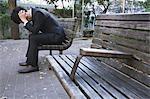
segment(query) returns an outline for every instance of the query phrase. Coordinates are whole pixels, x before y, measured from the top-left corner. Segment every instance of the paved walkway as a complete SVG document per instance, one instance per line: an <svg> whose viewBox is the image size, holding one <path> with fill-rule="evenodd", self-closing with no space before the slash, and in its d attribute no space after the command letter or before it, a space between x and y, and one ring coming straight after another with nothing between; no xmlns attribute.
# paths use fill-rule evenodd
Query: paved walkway
<svg viewBox="0 0 150 99"><path fill-rule="evenodd" d="M17 71L18 70L22 68L24 68L18 65L19 62L24 61L27 59L24 57L27 49L27 40L0 40L0 99L69 99L69 97L63 88L55 75L53 71L49 71L48 68L48 64L46 61L45 56L48 55L48 51L42 51L40 52L39 61L40 70L41 71L32 73L26 74L18 74ZM87 40L75 39L74 43L73 43L72 47L64 52L64 54L78 54L80 46L81 47L89 47L91 40ZM59 52L54 52L54 54L57 54Z"/></svg>

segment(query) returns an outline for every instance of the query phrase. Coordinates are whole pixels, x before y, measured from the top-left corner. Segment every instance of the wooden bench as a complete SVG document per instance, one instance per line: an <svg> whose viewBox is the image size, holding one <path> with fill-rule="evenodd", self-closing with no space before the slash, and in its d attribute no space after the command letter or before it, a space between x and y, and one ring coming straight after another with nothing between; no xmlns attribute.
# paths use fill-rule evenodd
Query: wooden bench
<svg viewBox="0 0 150 99"><path fill-rule="evenodd" d="M69 19L68 18L66 19L59 19L59 20L61 24L64 28L64 30L66 35L65 39L66 38L64 42L61 43L63 44L57 45L40 45L38 48L39 52L41 50L49 50L50 51L50 55L52 55L52 50L58 50L59 52L59 54L63 54L63 51L69 48L72 44L73 39L75 35L74 33L75 29L74 31L76 23L76 19L71 19L73 18Z"/></svg>
<svg viewBox="0 0 150 99"><path fill-rule="evenodd" d="M95 37L93 38L91 48L80 48L80 55L76 56L72 55L59 55L49 56L49 61L51 65L57 72L57 74L64 72L72 80L85 96L86 98L97 99L150 99L150 26L149 28L150 20L150 14L119 14L115 15L101 15L97 18L96 23L96 30ZM56 67L57 64L57 69Z"/></svg>

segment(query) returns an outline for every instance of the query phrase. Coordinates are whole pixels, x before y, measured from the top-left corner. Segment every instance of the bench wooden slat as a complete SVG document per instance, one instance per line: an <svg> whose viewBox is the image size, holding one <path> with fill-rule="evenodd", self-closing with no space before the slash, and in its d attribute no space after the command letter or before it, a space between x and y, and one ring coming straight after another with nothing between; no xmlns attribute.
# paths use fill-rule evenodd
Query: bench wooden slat
<svg viewBox="0 0 150 99"><path fill-rule="evenodd" d="M141 30L149 30L150 26L149 27L150 22L146 21L127 21L119 20L121 21L111 20L107 21L109 20L102 20L100 21L96 21L95 25L98 25L106 27L122 28L127 29L132 29L136 30L134 29Z"/></svg>
<svg viewBox="0 0 150 99"><path fill-rule="evenodd" d="M150 75L150 64L144 63L135 59L131 59L130 61L128 60L129 61L125 60L119 60L123 63L126 64L132 68L135 68L135 70L140 71L145 74Z"/></svg>
<svg viewBox="0 0 150 99"><path fill-rule="evenodd" d="M143 72L136 70L128 65L127 65L116 59L108 59L104 58L100 58L98 59L104 62L109 65L109 66L114 68L125 74L134 79L138 81L148 87L149 86L150 88L150 78L148 74L144 74ZM128 63L132 60L128 60L130 61L127 60L125 61L128 61Z"/></svg>
<svg viewBox="0 0 150 99"><path fill-rule="evenodd" d="M110 94L114 97L122 99L126 99L129 97L119 91L104 80L97 74L94 72L92 71L94 70L92 70L86 66L83 65L87 65L86 64L82 65L84 64L81 64L82 66L79 66L79 70L81 67L81 71L82 70L84 74L87 74L85 75L81 74L83 75L80 75L84 78L82 79L86 78L85 79L87 82L87 78L84 77L87 76L86 77L88 76L92 78L96 83L97 81L97 87L101 86L103 89L104 89ZM69 55L65 56L70 60L72 61L72 63L68 63L71 64L73 65L74 64L73 61L75 60L75 56ZM66 57L65 60L67 60ZM90 85L93 86L93 84ZM105 96L102 97L105 98Z"/></svg>
<svg viewBox="0 0 150 99"><path fill-rule="evenodd" d="M108 75L112 77L107 79L111 79L111 81L110 82L114 82L112 80L114 80L115 81L115 78L116 78L116 80L118 80L118 82L117 83L121 83L115 87L118 87L118 86L125 86L127 88L127 90L130 90L130 91L142 99L144 98L144 99L147 99L148 97L150 97L150 91L149 92L150 88L145 86L143 86L143 84L142 85L140 84L136 80L134 80L131 78L123 74L122 72L119 72L113 69L108 65L102 62L100 62L96 60L93 60L93 58L91 59L90 60L88 59L88 62L90 62L91 61L92 63L90 65L92 64L94 66L93 63L98 66L101 66L102 68L100 68L99 69L97 68L94 71L98 70L99 72L102 72L104 75ZM103 71L108 72L105 74L105 73L103 73ZM111 79L111 78L113 78L114 75L114 79ZM101 65L105 65L105 66L101 66ZM107 76L104 76L106 78ZM102 68L104 68L104 70ZM102 70L100 71L100 69ZM98 62L96 63L96 62ZM87 62L87 61L86 61ZM94 68L93 68L94 69Z"/></svg>
<svg viewBox="0 0 150 99"><path fill-rule="evenodd" d="M86 98L76 85L75 85L69 77L60 66L52 56L47 56L48 61L49 61L51 66L55 72L58 78L60 79L61 83L67 92L70 96L71 99L86 99Z"/></svg>
<svg viewBox="0 0 150 99"><path fill-rule="evenodd" d="M113 49L111 50L117 50L129 53L132 53L133 56L139 60L144 63L148 63L149 65L150 61L150 54L139 51L134 49L119 45L118 45L111 43L103 41L99 39L94 39L94 41L92 41L96 44L100 44L103 48Z"/></svg>
<svg viewBox="0 0 150 99"><path fill-rule="evenodd" d="M87 57L89 58L85 58L81 59L84 60L90 64L94 64L92 63L96 62L98 63L94 65L98 65L98 66L102 64L106 65L105 66L105 69L117 77L118 77L124 81L128 83L136 89L137 89L144 93L148 95L150 95L150 94L147 94L148 90L149 92L150 87L147 86L142 83L141 83L137 80L136 80L130 76L129 77L126 73L122 72L121 72L115 68L111 68L113 67L105 63L105 60L103 63L103 60L99 61L98 62L96 58ZM115 71L116 72L111 72L111 71Z"/></svg>
<svg viewBox="0 0 150 99"><path fill-rule="evenodd" d="M100 96L97 93L94 92L94 90L90 86L88 86L87 82L84 82L84 80L80 77L80 75L77 74L78 80L75 81L78 83L78 85L80 85L80 87L82 87L83 90L86 91L86 93L88 93L89 97L91 97L92 98L93 97L93 98L101 99ZM60 56L57 56L57 55L53 55L54 58L55 58L55 60L57 60L58 63L60 64L60 66L62 66L63 69L64 69L64 71L65 71L70 74L70 72L71 72L72 68L70 67L70 65L65 62L64 62L64 60L61 59ZM58 60L59 60L59 61Z"/></svg>
<svg viewBox="0 0 150 99"><path fill-rule="evenodd" d="M117 44L122 46L134 49L148 54L150 53L150 45L147 41L147 44L146 41L142 41L128 38L120 37L121 36L110 35L100 34L99 37L103 42L106 41L107 42L111 42L109 43L113 42L113 44L116 44L117 46Z"/></svg>
<svg viewBox="0 0 150 99"><path fill-rule="evenodd" d="M97 35L101 33L112 34L112 35L121 36L126 38L130 38L134 39L141 40L148 42L150 41L148 37L149 37L149 31L144 31L140 30L142 31L138 30L126 29L121 28L123 29L119 28L104 27L97 26L94 28L99 28L95 30L97 31L95 32L99 33ZM139 33L139 35L136 34Z"/></svg>
<svg viewBox="0 0 150 99"><path fill-rule="evenodd" d="M101 57L116 58L132 58L132 55L128 53L123 52L114 50L101 49L87 48L80 48L80 54L84 56L91 56L95 57L93 56L97 57Z"/></svg>
<svg viewBox="0 0 150 99"><path fill-rule="evenodd" d="M90 76L88 71L84 70L87 69L83 66L80 66L77 72L82 78L82 80L83 78L85 82L88 82L89 86L95 90L97 94L98 93L102 98L103 99L104 98L109 99L113 99L115 98L104 89L103 90L103 86L102 88L98 83L94 81L92 77ZM76 60L74 59L76 58L72 57L73 59L70 60L68 57L60 55L62 56L59 57L62 57L64 61L65 61L71 66L73 66L74 62L72 62ZM92 76L94 76L93 74Z"/></svg>
<svg viewBox="0 0 150 99"><path fill-rule="evenodd" d="M104 20L118 20L121 21L119 20L128 21L146 21L146 22L150 20L149 17L149 13L136 13L132 14L126 13L122 14L118 13L120 14L116 13L118 14L110 14L112 15L108 14L103 14L97 17L97 20L101 20L99 21Z"/></svg>
<svg viewBox="0 0 150 99"><path fill-rule="evenodd" d="M113 75L113 73L108 72L111 70L106 70L105 65L100 63L96 63L96 65L94 61L94 63L89 60L85 61L82 60L82 58L80 62L84 64L84 67L85 65L86 66L92 70L94 71L92 72L98 73L96 74L100 76L98 77L100 77L108 83L113 86L121 92L128 96L130 98L137 98L137 99L141 97L145 97L146 96L143 96L143 92L141 95L141 92L137 91L138 90L134 87L128 84L127 81L121 80L124 78L120 79L115 76L117 75ZM82 68L83 66L83 65L79 64L79 67ZM73 60L75 59L70 57L71 60ZM93 80L95 77L96 76L93 76ZM129 80L130 82L133 80ZM120 75L119 73L116 74ZM89 73L86 71L85 71L85 72ZM123 77L125 77L124 75ZM107 90L109 90L108 88ZM120 99L119 97L118 99Z"/></svg>
<svg viewBox="0 0 150 99"><path fill-rule="evenodd" d="M142 98L145 97L143 98L147 97L146 98L150 95L147 93L149 90L149 88L143 86L130 78L129 78L121 73L121 72L114 71L114 69L110 68L106 65L102 63L97 61L96 59L96 61L92 61L91 57L90 60L86 58L84 58L81 60L81 64L82 63L87 66L92 70L95 72L97 72L98 75L101 75L102 78L106 80L110 83L115 84L116 89L119 85L121 88L121 86L125 88L121 89L123 88L119 89L122 90L123 93L123 90L126 90L124 89L129 90L125 92L127 96L129 93L129 92L133 93L137 96ZM85 59L86 59L86 61L82 61Z"/></svg>

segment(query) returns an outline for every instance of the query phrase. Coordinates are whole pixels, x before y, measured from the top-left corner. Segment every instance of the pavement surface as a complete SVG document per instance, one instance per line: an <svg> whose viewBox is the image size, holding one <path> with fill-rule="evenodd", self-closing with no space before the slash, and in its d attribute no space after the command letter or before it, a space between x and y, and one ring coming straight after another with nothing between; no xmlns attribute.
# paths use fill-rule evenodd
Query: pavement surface
<svg viewBox="0 0 150 99"><path fill-rule="evenodd" d="M40 51L39 56L39 63L40 71L26 74L18 74L18 70L25 67L21 67L17 64L20 62L22 62L26 60L25 56L28 44L28 40L0 40L0 99L69 99L69 97L59 81L53 71L48 69L48 63L46 60L45 55L46 57L49 53L49 51ZM64 54L73 54L78 55L79 53L79 48L84 47L90 47L91 41L91 39L76 38L73 43L71 47L65 51L64 50ZM52 53L54 54L58 54L58 51L56 51Z"/></svg>

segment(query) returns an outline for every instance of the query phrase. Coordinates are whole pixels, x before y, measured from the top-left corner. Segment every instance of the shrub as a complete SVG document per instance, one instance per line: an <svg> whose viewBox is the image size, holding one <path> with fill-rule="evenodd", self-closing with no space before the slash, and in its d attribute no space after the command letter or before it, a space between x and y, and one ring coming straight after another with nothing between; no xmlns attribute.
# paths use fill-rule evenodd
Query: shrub
<svg viewBox="0 0 150 99"><path fill-rule="evenodd" d="M0 14L0 30L3 36L3 38L10 38L11 37L10 30L10 16L7 14Z"/></svg>

